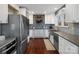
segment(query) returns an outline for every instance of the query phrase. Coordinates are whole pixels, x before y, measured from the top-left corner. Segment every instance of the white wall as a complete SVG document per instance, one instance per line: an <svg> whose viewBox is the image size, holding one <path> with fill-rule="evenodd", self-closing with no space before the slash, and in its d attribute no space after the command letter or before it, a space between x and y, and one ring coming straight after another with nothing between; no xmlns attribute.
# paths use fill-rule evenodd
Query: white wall
<svg viewBox="0 0 79 59"><path fill-rule="evenodd" d="M46 14L45 17L45 24L55 24L54 18L53 14Z"/></svg>

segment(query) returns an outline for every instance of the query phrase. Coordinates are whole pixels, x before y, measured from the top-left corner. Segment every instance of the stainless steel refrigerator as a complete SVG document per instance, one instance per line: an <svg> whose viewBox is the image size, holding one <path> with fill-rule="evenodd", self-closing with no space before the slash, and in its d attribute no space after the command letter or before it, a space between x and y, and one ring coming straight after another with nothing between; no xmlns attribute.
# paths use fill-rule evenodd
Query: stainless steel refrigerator
<svg viewBox="0 0 79 59"><path fill-rule="evenodd" d="M26 46L27 40L27 38L29 34L29 19L28 18L21 15L8 15L8 23L7 24L3 24L2 27L2 34L6 36L7 37L16 37L17 39L17 49L16 50L18 54L23 53L24 53L24 49L25 51L27 44Z"/></svg>

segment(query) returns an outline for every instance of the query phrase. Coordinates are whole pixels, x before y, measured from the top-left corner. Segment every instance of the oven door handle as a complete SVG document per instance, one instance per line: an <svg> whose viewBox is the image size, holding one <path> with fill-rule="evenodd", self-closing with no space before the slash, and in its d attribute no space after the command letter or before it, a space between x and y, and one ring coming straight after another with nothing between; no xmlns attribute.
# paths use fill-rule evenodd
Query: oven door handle
<svg viewBox="0 0 79 59"><path fill-rule="evenodd" d="M3 51L2 50L2 54L6 53L8 50L17 45L15 44L17 43L14 44L9 48Z"/></svg>

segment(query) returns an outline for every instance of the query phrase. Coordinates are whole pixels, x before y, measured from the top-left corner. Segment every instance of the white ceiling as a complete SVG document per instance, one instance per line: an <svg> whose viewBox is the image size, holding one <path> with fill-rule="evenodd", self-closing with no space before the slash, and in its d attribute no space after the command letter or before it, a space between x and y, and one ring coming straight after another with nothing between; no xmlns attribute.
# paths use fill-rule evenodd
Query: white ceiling
<svg viewBox="0 0 79 59"><path fill-rule="evenodd" d="M53 13L64 4L19 4L20 7L24 7L28 9L31 13L38 14L49 14Z"/></svg>

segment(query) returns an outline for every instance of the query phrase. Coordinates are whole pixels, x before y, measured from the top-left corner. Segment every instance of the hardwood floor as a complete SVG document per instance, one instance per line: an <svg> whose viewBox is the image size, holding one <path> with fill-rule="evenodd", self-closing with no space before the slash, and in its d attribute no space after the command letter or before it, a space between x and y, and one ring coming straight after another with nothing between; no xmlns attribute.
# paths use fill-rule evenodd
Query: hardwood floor
<svg viewBox="0 0 79 59"><path fill-rule="evenodd" d="M59 53L55 50L47 50L45 46L44 41L41 37L40 39L38 38L33 38L35 39L31 38L27 48L25 53L28 54L57 54Z"/></svg>

